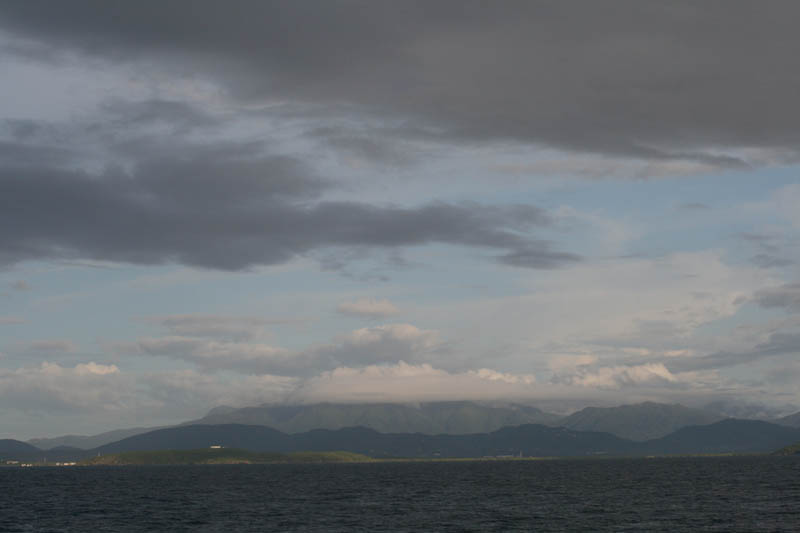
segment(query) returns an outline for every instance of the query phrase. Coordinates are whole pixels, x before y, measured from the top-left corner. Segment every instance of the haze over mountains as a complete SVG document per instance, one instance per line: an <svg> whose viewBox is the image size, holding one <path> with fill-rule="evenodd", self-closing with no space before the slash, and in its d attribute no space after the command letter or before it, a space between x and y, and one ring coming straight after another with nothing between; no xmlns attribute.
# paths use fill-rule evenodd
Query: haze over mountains
<svg viewBox="0 0 800 533"><path fill-rule="evenodd" d="M336 429L358 426L367 427L381 432L441 434L462 434L490 432L504 427L525 424L535 424L556 425L562 417L542 411L534 407L519 404L487 405L465 401L455 402L431 402L412 405L385 403L351 404L338 404L326 403L302 405L267 405L239 408L221 406L213 409L205 416L199 419L185 422L181 425L200 424L210 425L224 424L263 425L288 433L295 433L318 429ZM70 435L61 437L32 439L28 442L42 449L49 449L59 446L70 446L88 449L159 428L133 428L107 432L91 436Z"/></svg>
<svg viewBox="0 0 800 533"><path fill-rule="evenodd" d="M536 407L514 403L498 404L484 404L466 401L420 403L415 405L384 403L345 404L324 403L301 405L267 405L239 408L221 406L213 409L202 418L185 422L181 425L203 424L208 425L234 424L267 426L285 433L298 433L318 429L337 429L359 426L370 428L383 433L463 434L488 433L504 427L533 424L565 427L572 430L606 432L626 439L641 441L663 437L683 427L709 424L726 418L717 413L678 405L650 402L612 407L587 407L566 417L544 412ZM29 443L44 450L62 446L91 449L132 436L161 428L138 427L111 431L91 436L68 435L59 437L31 439ZM770 422L795 428L800 427L800 412Z"/></svg>

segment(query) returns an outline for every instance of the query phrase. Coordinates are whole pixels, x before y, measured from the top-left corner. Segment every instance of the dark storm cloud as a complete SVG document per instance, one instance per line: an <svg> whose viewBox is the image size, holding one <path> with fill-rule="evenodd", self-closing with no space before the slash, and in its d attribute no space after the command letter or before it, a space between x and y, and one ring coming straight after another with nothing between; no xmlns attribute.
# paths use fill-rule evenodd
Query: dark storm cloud
<svg viewBox="0 0 800 533"><path fill-rule="evenodd" d="M541 1L480 2L476 1L259 1L110 2L99 0L56 2L33 0L0 4L0 27L22 38L115 61L128 60L166 65L175 72L210 77L226 85L237 98L297 102L322 107L348 105L374 117L407 119L440 132L443 140L514 140L565 149L652 159L683 159L721 167L744 168L746 163L723 151L743 147L769 147L795 152L800 136L800 107L795 104L800 82L800 71L794 68L800 37L796 29L800 4L786 1L763 3L714 0L706 2L621 0L608 2ZM356 149L375 150L359 140Z"/></svg>
<svg viewBox="0 0 800 533"><path fill-rule="evenodd" d="M297 255L330 246L389 247L444 243L483 247L526 258L525 267L551 268L577 260L576 256L553 250L549 243L531 239L527 232L550 223L545 211L531 206L496 207L468 204L432 203L416 207L381 206L355 202L320 201L319 196L331 185L313 176L307 167L292 157L259 154L259 144L216 143L212 146L140 139L118 144L115 149L128 155L134 162L129 170L112 167L97 175L55 166L0 166L0 265L31 259L78 258L149 264L172 262L219 269L240 269L255 265L282 263Z"/></svg>

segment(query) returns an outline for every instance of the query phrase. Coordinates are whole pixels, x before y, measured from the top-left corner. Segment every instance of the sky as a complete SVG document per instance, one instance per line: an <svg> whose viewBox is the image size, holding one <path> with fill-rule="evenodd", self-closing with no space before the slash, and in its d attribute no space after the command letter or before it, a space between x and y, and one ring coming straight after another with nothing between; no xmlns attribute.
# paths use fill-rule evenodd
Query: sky
<svg viewBox="0 0 800 533"><path fill-rule="evenodd" d="M525 402L554 412L650 400L708 407L737 416L773 416L800 411L800 112L796 2L516 1L214 1L132 2L32 0L0 3L0 438L27 438L175 423L198 417L214 406L280 403L468 400Z"/></svg>

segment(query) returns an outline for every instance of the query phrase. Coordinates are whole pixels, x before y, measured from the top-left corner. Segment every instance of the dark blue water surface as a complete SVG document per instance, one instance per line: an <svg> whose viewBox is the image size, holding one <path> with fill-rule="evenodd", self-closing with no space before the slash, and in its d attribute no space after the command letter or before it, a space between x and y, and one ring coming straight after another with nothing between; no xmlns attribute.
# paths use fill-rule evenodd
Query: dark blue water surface
<svg viewBox="0 0 800 533"><path fill-rule="evenodd" d="M318 531L322 532L383 531L525 531L548 532L575 531L725 531L800 531L800 457L734 457L726 458L438 462L305 465L217 465L213 466L0 468L0 531Z"/></svg>

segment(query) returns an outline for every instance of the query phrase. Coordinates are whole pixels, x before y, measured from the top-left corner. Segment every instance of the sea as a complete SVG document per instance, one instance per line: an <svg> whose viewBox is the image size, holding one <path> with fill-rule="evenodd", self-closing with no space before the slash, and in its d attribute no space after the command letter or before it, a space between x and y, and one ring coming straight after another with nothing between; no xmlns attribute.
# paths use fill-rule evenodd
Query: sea
<svg viewBox="0 0 800 533"><path fill-rule="evenodd" d="M739 457L391 462L337 464L108 467L44 467L0 469L0 532L125 532L129 531L244 532L285 531L322 532L451 532L520 531L551 532L701 532L800 532L800 457L751 457Z"/></svg>

